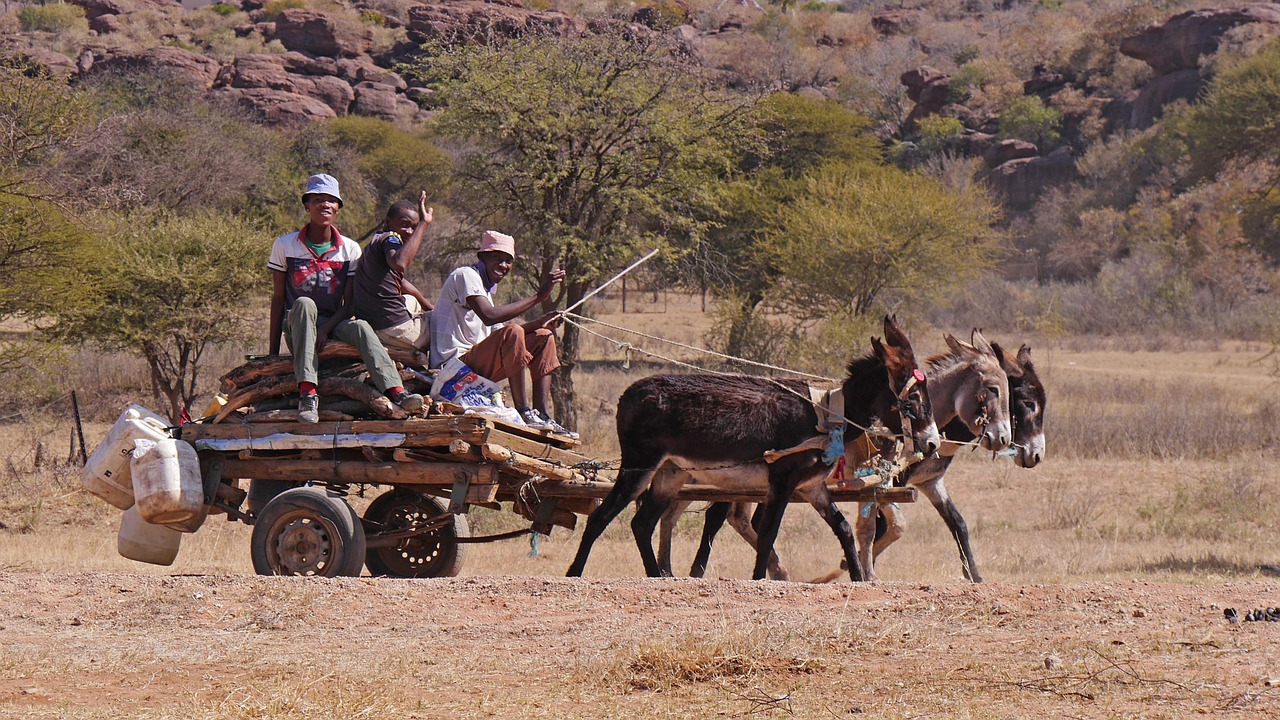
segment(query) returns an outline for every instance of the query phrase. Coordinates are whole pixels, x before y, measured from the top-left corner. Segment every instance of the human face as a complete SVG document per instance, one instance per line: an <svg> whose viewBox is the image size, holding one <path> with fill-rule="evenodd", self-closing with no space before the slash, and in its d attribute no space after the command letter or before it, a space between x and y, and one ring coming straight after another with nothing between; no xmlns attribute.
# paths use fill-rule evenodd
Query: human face
<svg viewBox="0 0 1280 720"><path fill-rule="evenodd" d="M386 220L387 228L390 231L395 232L402 238L406 238L413 233L419 223L418 213L415 211L402 211Z"/></svg>
<svg viewBox="0 0 1280 720"><path fill-rule="evenodd" d="M495 284L501 281L512 269L514 260L511 256L503 252L491 251L478 254L480 259L484 265L489 280Z"/></svg>
<svg viewBox="0 0 1280 720"><path fill-rule="evenodd" d="M320 193L315 193L307 196L305 203L310 219L311 224L319 226L331 226L341 205L339 200L331 195Z"/></svg>

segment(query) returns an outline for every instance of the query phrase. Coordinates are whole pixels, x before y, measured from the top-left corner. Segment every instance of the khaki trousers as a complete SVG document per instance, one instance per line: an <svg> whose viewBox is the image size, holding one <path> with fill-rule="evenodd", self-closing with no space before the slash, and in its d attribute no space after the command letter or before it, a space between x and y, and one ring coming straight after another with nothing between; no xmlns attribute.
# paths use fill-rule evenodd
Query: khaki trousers
<svg viewBox="0 0 1280 720"><path fill-rule="evenodd" d="M403 323L376 331L377 336L385 347L396 347L412 351L421 350L427 346L430 340L429 313L424 313Z"/></svg>
<svg viewBox="0 0 1280 720"><path fill-rule="evenodd" d="M319 325L322 321L313 300L304 297L298 299L286 314L284 330L286 341L294 359L295 375L298 381L318 384L317 356L315 346ZM331 333L331 337L356 347L368 370L375 386L383 392L393 387L401 386L402 382L394 363L370 326L363 320L348 319L338 324Z"/></svg>
<svg viewBox="0 0 1280 720"><path fill-rule="evenodd" d="M461 357L462 362L484 377L496 382L516 376L528 367L532 378L536 380L549 374L560 367L554 335L551 330L540 328L531 335L526 333L522 326L512 324L494 331L490 336L473 347Z"/></svg>

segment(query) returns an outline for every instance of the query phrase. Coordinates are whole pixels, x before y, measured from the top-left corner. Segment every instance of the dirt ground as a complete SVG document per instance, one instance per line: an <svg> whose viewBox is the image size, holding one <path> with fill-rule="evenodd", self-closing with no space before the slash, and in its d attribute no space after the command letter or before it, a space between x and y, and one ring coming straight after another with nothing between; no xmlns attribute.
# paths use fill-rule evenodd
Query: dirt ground
<svg viewBox="0 0 1280 720"><path fill-rule="evenodd" d="M49 574L18 571L0 574L0 718L231 717L415 718L990 717L1280 717L1280 622L1243 622L1246 610L1280 604L1280 583L1270 580L1197 585L1134 581L1056 585L875 583L817 585L731 580L486 577L428 580L262 578L250 576L163 576L114 573ZM1233 625L1223 618L1223 608L1238 608L1242 621Z"/></svg>

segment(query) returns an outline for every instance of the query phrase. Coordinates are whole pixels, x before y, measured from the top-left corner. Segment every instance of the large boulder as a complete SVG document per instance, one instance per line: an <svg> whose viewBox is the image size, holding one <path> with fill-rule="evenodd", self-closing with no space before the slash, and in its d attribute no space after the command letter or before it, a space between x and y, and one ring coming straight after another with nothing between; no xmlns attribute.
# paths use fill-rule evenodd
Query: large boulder
<svg viewBox="0 0 1280 720"><path fill-rule="evenodd" d="M83 7L87 18L91 21L96 18L107 15L126 15L144 9L155 9L163 12L172 11L182 11L182 5L175 0L72 0L73 4Z"/></svg>
<svg viewBox="0 0 1280 720"><path fill-rule="evenodd" d="M53 50L42 47L32 47L1 53L6 60L12 59L56 77L65 78L76 70L75 62L70 58Z"/></svg>
<svg viewBox="0 0 1280 720"><path fill-rule="evenodd" d="M238 57L234 64L223 68L216 81L217 86L245 89L256 88L266 88L309 97L319 100L329 107L339 116L346 115L354 97L354 91L348 83L331 75L311 75L289 72L289 68L299 66L284 55L268 54L247 54Z"/></svg>
<svg viewBox="0 0 1280 720"><path fill-rule="evenodd" d="M279 41L288 49L329 57L354 57L367 53L372 44L372 33L369 28L350 18L299 8L291 8L282 11L275 21L274 39Z"/></svg>
<svg viewBox="0 0 1280 720"><path fill-rule="evenodd" d="M989 168L996 168L1010 161L1036 157L1040 152L1035 144L1026 141L1015 139L1007 139L994 142L982 154L983 159Z"/></svg>
<svg viewBox="0 0 1280 720"><path fill-rule="evenodd" d="M988 177L988 181L992 188L1004 201L1007 206L1014 209L1025 209L1030 207L1047 187L1057 185L1077 179L1079 175L1075 165L1075 161L1068 147L1062 147L1046 156L1012 160L1004 163L992 170Z"/></svg>
<svg viewBox="0 0 1280 720"><path fill-rule="evenodd" d="M948 102L950 87L950 76L934 68L926 65L900 75L900 81L907 89L908 98L917 103L904 122L908 132L913 132L922 118L938 113Z"/></svg>
<svg viewBox="0 0 1280 720"><path fill-rule="evenodd" d="M254 113L264 124L292 129L301 128L317 120L336 117L335 111L329 106L317 99L285 91L267 88L237 88L225 87L214 90L210 94L213 99L236 104Z"/></svg>
<svg viewBox="0 0 1280 720"><path fill-rule="evenodd" d="M1165 106L1178 100L1193 102L1206 82L1199 69L1191 68L1173 72L1155 77L1144 86L1131 106L1128 126L1132 129L1146 128L1162 115Z"/></svg>
<svg viewBox="0 0 1280 720"><path fill-rule="evenodd" d="M209 89L220 69L218 62L204 55L169 46L158 46L142 50L108 49L100 56L94 58L90 71L94 73L105 72L138 73L146 75L163 75L187 82L201 89Z"/></svg>
<svg viewBox="0 0 1280 720"><path fill-rule="evenodd" d="M399 111L399 105L394 86L371 82L361 82L354 87L355 93L355 99L351 111L356 114L393 119L397 118Z"/></svg>
<svg viewBox="0 0 1280 720"><path fill-rule="evenodd" d="M903 35L912 32L920 21L921 16L919 12L908 10L892 10L873 15L870 20L872 28L881 36Z"/></svg>
<svg viewBox="0 0 1280 720"><path fill-rule="evenodd" d="M580 25L575 19L556 11L535 11L521 7L478 0L448 0L430 5L416 5L410 8L408 30L411 38L419 40L438 39L453 41L488 43L497 38L521 36L532 31L545 32L564 37L581 31Z"/></svg>
<svg viewBox="0 0 1280 720"><path fill-rule="evenodd" d="M402 91L407 88L407 83L395 72L379 67L371 62L366 58L357 58L353 59L341 59L336 62L338 76L354 85L364 82L369 82L392 86L397 90Z"/></svg>
<svg viewBox="0 0 1280 720"><path fill-rule="evenodd" d="M1121 53L1147 63L1158 75L1186 69L1197 68L1201 57L1216 51L1223 37L1229 30L1244 24L1259 23L1273 33L1280 34L1280 3L1254 3L1238 8L1208 8L1179 14L1160 24L1149 26L1140 33L1122 40L1120 46Z"/></svg>

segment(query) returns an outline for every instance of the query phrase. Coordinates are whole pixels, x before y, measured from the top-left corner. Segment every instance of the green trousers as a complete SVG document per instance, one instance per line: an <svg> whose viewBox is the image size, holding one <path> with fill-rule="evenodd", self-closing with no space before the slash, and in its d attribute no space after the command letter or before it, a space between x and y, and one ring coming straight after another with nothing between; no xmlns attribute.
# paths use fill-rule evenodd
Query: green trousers
<svg viewBox="0 0 1280 720"><path fill-rule="evenodd" d="M286 314L284 331L287 344L294 358L295 375L298 381L318 384L317 355L315 345L319 325L328 318L320 318L314 301L306 297L298 299ZM393 362L372 328L364 320L348 319L338 324L331 333L331 338L353 345L365 362L375 386L382 392L402 385L401 378Z"/></svg>

